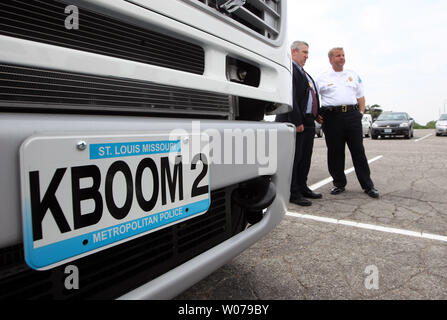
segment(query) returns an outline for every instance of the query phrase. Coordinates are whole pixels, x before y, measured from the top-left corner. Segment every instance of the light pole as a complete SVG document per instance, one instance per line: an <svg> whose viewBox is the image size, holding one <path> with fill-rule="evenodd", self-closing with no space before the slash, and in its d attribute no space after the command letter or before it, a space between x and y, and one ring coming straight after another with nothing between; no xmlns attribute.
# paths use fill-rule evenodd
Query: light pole
<svg viewBox="0 0 447 320"><path fill-rule="evenodd" d="M443 111L442 113L445 114L446 112L446 105L447 99L444 99L443 102ZM442 111L440 107L439 111L439 115L441 115L441 110Z"/></svg>

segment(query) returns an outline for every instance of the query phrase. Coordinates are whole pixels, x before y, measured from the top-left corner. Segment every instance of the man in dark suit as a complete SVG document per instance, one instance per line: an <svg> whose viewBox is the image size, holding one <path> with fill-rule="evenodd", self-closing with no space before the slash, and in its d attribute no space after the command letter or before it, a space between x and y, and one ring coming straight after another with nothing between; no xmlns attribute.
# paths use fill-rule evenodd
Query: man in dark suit
<svg viewBox="0 0 447 320"><path fill-rule="evenodd" d="M296 126L296 145L292 176L290 202L303 206L310 206L312 202L305 198L317 199L323 196L319 193L313 192L307 185L307 177L310 169L315 133L315 120L322 124L322 119L319 113L319 107L318 92L314 81L310 75L304 71L303 67L308 59L309 47L307 43L300 41L295 41L291 46L291 52L293 63L293 110L286 114L276 115L276 122L290 122Z"/></svg>

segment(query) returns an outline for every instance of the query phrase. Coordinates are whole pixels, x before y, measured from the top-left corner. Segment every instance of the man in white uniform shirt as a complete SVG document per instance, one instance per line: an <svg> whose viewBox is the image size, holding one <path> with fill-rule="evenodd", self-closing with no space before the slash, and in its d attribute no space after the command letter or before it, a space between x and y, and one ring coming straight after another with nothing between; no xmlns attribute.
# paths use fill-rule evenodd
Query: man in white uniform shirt
<svg viewBox="0 0 447 320"><path fill-rule="evenodd" d="M331 194L338 194L344 191L347 183L345 172L345 145L347 144L350 151L356 174L359 182L362 188L370 197L379 198L379 193L375 188L370 176L370 171L363 144L363 139L361 119L365 109L365 101L363 84L360 78L354 71L348 70L344 70L345 57L343 48L334 48L329 51L329 61L332 66L332 70L324 73L316 80L321 98L321 109L320 113L323 117L323 129L328 150L328 168L333 180L334 187L331 190Z"/></svg>

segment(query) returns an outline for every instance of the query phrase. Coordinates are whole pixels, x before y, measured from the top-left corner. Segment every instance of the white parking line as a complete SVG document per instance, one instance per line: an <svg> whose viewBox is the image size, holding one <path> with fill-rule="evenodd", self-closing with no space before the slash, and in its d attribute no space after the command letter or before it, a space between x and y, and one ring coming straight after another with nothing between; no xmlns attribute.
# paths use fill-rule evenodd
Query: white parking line
<svg viewBox="0 0 447 320"><path fill-rule="evenodd" d="M310 186L309 185L309 189L310 189L313 191L333 181L333 178L331 177L328 178L323 180L317 183ZM380 155L368 161L368 163L371 163L380 159L384 156L382 155ZM352 167L344 171L346 175L354 171L355 170L354 167Z"/></svg>
<svg viewBox="0 0 447 320"><path fill-rule="evenodd" d="M378 231L388 233L397 234L414 237L420 238L440 241L447 242L447 236L443 236L439 235L422 232L413 231L395 228L375 225L357 222L345 220L340 220L332 218L295 213L291 212L287 212L286 215L289 216L304 219L322 222L334 224L354 227L364 229Z"/></svg>
<svg viewBox="0 0 447 320"><path fill-rule="evenodd" d="M429 137L430 136L434 135L433 134L429 134L421 138L414 140L414 142L418 142Z"/></svg>

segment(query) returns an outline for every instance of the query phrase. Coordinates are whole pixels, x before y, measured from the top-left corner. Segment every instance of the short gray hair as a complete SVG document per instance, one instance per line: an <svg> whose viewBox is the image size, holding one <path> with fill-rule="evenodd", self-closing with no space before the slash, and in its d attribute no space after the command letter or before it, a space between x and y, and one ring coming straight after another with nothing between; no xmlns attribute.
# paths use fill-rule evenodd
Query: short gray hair
<svg viewBox="0 0 447 320"><path fill-rule="evenodd" d="M307 46L308 47L309 47L308 43L307 43L303 41L294 41L291 45L291 50L296 50L296 51L300 50L303 45Z"/></svg>
<svg viewBox="0 0 447 320"><path fill-rule="evenodd" d="M344 50L343 47L334 47L336 48L332 48L328 53L328 57L331 58L334 54L334 52L340 50Z"/></svg>

